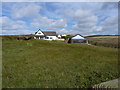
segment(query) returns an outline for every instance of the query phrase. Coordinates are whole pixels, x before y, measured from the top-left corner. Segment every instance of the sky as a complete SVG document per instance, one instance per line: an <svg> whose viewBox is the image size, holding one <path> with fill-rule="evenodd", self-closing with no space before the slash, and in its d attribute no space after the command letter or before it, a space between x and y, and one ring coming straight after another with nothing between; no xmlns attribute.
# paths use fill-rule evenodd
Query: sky
<svg viewBox="0 0 120 90"><path fill-rule="evenodd" d="M2 35L10 35L33 34L39 29L41 29L43 31L55 31L59 34L72 34L91 35L113 35L118 34L118 3L116 2L2 2L2 15L0 18L0 23L2 26Z"/></svg>

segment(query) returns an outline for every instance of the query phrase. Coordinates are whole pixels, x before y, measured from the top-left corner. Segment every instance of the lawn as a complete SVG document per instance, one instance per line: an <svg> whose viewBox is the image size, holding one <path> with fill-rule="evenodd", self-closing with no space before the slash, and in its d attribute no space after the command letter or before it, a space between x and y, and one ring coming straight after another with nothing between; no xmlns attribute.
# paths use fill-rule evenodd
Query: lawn
<svg viewBox="0 0 120 90"><path fill-rule="evenodd" d="M100 47L96 46L89 45L71 44L67 44L62 42L54 41L34 40L24 40L4 39L2 43L3 47L2 48L2 63L3 61L2 70L3 70L2 81L3 88L90 88L92 85L117 78L120 76L118 72L118 52L117 48Z"/></svg>

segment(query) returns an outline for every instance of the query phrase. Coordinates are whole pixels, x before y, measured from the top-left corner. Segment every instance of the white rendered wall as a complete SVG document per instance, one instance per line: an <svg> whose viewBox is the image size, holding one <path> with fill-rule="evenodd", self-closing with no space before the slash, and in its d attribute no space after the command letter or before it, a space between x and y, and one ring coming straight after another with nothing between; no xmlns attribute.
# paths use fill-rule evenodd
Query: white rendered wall
<svg viewBox="0 0 120 90"><path fill-rule="evenodd" d="M44 38L44 40L57 40L59 39L55 36L45 36L49 38L48 39Z"/></svg>

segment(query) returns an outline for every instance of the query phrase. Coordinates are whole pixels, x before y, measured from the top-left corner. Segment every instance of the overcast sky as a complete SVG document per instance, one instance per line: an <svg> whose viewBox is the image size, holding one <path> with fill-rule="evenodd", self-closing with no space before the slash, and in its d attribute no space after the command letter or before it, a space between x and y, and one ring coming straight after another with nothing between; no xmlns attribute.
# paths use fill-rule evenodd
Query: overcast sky
<svg viewBox="0 0 120 90"><path fill-rule="evenodd" d="M22 2L3 2L2 5L2 17L0 17L0 21L1 19L2 21L0 24L2 24L2 33L5 34L33 34L39 29L43 30L44 31L55 31L59 34L79 34L84 35L103 34L118 34L118 3L116 2L56 2L58 3L52 2L35 2L37 3L31 2L26 2L28 3Z"/></svg>

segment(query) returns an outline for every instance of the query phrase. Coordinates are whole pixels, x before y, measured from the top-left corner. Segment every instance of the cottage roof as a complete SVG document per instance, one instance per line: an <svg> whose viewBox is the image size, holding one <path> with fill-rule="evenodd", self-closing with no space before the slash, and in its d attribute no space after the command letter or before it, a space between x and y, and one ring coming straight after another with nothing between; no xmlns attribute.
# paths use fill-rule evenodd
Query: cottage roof
<svg viewBox="0 0 120 90"><path fill-rule="evenodd" d="M49 36L56 36L57 35L56 32L50 31L42 31L44 35Z"/></svg>
<svg viewBox="0 0 120 90"><path fill-rule="evenodd" d="M71 38L74 39L86 39L84 37L78 34L79 35L77 35Z"/></svg>

